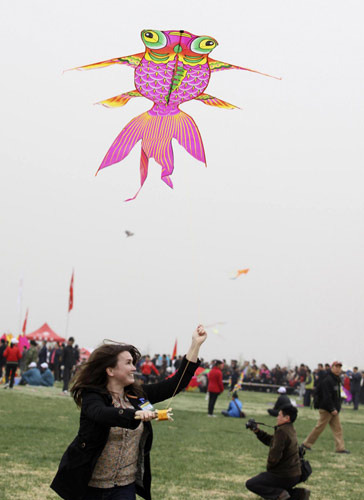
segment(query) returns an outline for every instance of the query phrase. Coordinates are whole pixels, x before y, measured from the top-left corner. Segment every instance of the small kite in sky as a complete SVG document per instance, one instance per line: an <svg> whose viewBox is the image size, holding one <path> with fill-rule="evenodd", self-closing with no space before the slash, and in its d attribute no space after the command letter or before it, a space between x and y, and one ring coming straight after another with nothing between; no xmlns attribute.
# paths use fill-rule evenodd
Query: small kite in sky
<svg viewBox="0 0 364 500"><path fill-rule="evenodd" d="M174 160L171 140L175 139L196 159L206 164L204 148L200 133L193 119L187 114L180 110L179 106L185 102L195 99L207 105L227 109L235 109L234 105L208 94L204 93L213 72L235 69L244 70L270 76L260 72L209 58L209 54L218 44L216 40L209 36L197 36L182 30L161 31L147 29L140 32L145 48L144 52L74 68L84 70L106 67L115 64L126 65L134 68L134 77L135 89L97 103L110 108L124 106L131 98L144 97L153 102L153 107L148 111L132 119L116 138L103 159L98 171L123 160L130 152L137 142L141 140L140 177L140 187L135 196L125 201L135 200L147 177L149 159L153 158L162 167L161 178L169 187L173 188L171 177L174 167Z"/></svg>
<svg viewBox="0 0 364 500"><path fill-rule="evenodd" d="M242 274L246 274L248 273L250 269L249 268L245 269L237 270L236 274L229 279L231 279L235 280L236 279L242 275Z"/></svg>
<svg viewBox="0 0 364 500"><path fill-rule="evenodd" d="M127 238L130 237L134 236L134 233L130 231L126 230L125 229L125 233Z"/></svg>

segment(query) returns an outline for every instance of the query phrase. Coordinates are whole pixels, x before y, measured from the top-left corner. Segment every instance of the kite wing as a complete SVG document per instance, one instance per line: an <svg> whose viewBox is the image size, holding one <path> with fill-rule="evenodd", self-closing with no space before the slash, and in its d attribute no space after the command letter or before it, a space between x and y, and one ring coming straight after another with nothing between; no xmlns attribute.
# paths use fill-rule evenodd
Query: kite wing
<svg viewBox="0 0 364 500"><path fill-rule="evenodd" d="M138 91L134 90L133 91L127 92L102 101L97 102L96 104L100 104L106 107L110 108L119 107L123 106L128 103L131 98L138 97L143 97Z"/></svg>
<svg viewBox="0 0 364 500"><path fill-rule="evenodd" d="M97 69L109 66L115 64L121 64L130 66L136 68L140 63L145 53L139 53L137 54L131 55L107 60L83 66L72 68L69 70L82 70Z"/></svg>
<svg viewBox="0 0 364 500"><path fill-rule="evenodd" d="M232 109L239 108L236 106L220 99L215 97L208 94L203 93L198 96L195 99L200 101L207 105L213 106L225 109Z"/></svg>
<svg viewBox="0 0 364 500"><path fill-rule="evenodd" d="M223 62L211 59L209 59L209 65L211 72L224 71L222 70L236 69L243 70L256 73L261 75L270 77L276 79L281 80L281 78L260 72L259 71L243 67L238 66Z"/></svg>

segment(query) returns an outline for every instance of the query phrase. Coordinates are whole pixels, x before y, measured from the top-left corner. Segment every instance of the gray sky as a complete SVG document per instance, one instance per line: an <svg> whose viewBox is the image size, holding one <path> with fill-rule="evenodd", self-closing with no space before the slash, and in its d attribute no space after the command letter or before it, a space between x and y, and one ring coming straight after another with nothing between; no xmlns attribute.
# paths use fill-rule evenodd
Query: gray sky
<svg viewBox="0 0 364 500"><path fill-rule="evenodd" d="M17 303L19 276L24 275L22 317L29 306L28 332L46 322L64 336L71 272L75 268L75 298L68 329L80 345L93 347L105 337L133 343L145 352L171 352L176 337L180 353L188 347L191 330L199 323L225 322L216 334L211 331L201 354L206 358L256 358L259 363L315 363L339 358L346 364L363 366L364 284L363 118L364 114L363 1L337 1L239 0L199 2L185 0L175 9L169 0L141 1L134 5L123 1L67 0L2 1L0 20L0 40L2 45L0 179L1 237L0 330L15 331L20 327ZM132 68L115 66L96 71L61 73L64 69L143 51L139 33L143 29L184 29L198 35L211 35L220 42L211 57L283 77L282 82L239 70L213 73L207 92L243 108L229 112L192 101L181 106L198 124L207 154L207 170L175 142L174 191L160 181L160 167L151 159L148 180L135 202L122 202L138 190L140 145L136 146L127 159L94 175L112 141L131 118L151 108L151 103L145 99L132 100L123 108L107 109L92 103L134 88ZM249 267L251 272L234 281L229 279L236 269ZM126 239L124 229L134 231L136 236Z"/></svg>

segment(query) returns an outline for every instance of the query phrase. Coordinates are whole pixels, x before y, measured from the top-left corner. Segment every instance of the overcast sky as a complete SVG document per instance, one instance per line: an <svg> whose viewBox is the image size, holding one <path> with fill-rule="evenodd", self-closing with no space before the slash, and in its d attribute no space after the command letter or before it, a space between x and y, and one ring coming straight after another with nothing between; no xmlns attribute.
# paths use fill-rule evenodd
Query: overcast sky
<svg viewBox="0 0 364 500"><path fill-rule="evenodd" d="M364 272L363 125L364 41L362 0L245 0L182 2L140 0L136 4L113 0L8 0L1 3L0 21L1 61L1 142L0 201L1 233L0 330L18 333L20 320L17 302L20 275L24 277L21 318L29 306L28 332L38 329L46 320L57 333L65 335L70 277L75 268L74 308L70 315L68 332L82 346L95 347L104 337L133 343L144 352L171 352L177 337L179 354L185 351L192 331L198 323L224 322L215 334L212 329L201 354L206 358L257 359L258 363L317 363L337 359L364 367ZM211 57L282 77L280 81L241 71L226 71L213 74L207 92L242 108L228 111L189 101L181 108L193 117L199 127L207 154L207 169L174 142L175 164L173 191L160 181L160 167L151 159L148 179L135 202L123 203L138 190L140 145L123 161L93 176L115 137L131 118L151 108L150 100L134 99L123 108L109 109L92 104L134 88L132 67L114 66L94 71L61 73L68 68L144 51L139 32L143 29L183 29L198 35L211 35L220 42ZM229 276L240 268L250 268L250 272L234 281ZM136 233L127 239L125 229Z"/></svg>

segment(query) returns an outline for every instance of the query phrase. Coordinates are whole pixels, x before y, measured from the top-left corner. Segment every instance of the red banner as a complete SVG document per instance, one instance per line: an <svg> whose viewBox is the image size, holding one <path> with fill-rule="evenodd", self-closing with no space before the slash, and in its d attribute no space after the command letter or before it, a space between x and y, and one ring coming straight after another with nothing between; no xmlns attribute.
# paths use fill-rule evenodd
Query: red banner
<svg viewBox="0 0 364 500"><path fill-rule="evenodd" d="M69 299L69 303L68 312L70 312L73 308L73 294L74 276L74 272L72 272L71 282L70 284Z"/></svg>

